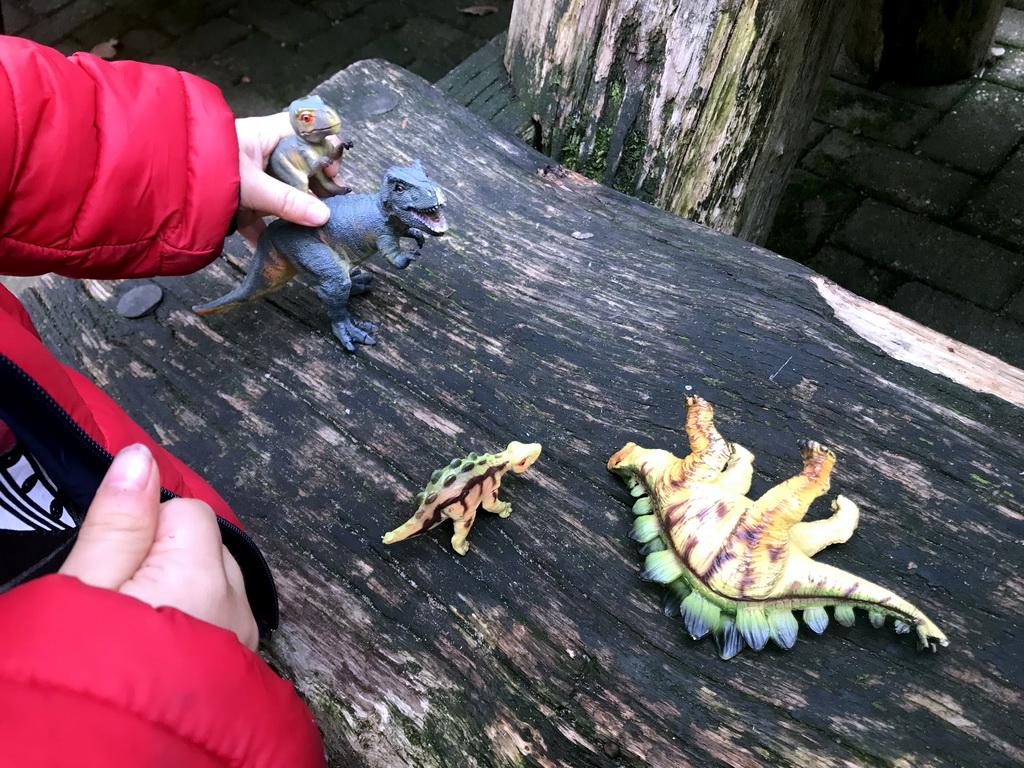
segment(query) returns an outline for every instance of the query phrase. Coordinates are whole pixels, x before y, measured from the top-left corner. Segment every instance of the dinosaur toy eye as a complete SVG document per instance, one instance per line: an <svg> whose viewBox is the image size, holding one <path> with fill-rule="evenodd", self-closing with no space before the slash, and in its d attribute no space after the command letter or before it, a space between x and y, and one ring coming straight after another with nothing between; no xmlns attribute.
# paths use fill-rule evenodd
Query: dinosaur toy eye
<svg viewBox="0 0 1024 768"><path fill-rule="evenodd" d="M395 192L400 193L405 192L407 188L405 185L399 182L395 184Z"/></svg>
<svg viewBox="0 0 1024 768"><path fill-rule="evenodd" d="M314 118L314 114L310 111L304 111L299 114L298 119L303 123L307 124L312 122Z"/></svg>

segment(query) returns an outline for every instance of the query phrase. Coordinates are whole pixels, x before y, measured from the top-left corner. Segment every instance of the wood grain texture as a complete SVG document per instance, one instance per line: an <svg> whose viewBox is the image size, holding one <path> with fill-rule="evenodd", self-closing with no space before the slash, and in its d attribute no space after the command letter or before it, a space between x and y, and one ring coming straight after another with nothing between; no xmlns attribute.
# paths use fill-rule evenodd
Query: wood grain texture
<svg viewBox="0 0 1024 768"><path fill-rule="evenodd" d="M758 243L767 237L777 207L856 4L835 0L664 0L517 0L513 8L504 60L514 91L538 125L542 151L589 177L698 222Z"/></svg>
<svg viewBox="0 0 1024 768"><path fill-rule="evenodd" d="M202 319L187 308L236 286L247 258L236 254L190 277L159 279L167 296L154 315L131 322L115 314L116 299L130 285L46 279L26 297L43 334L65 359L97 380L166 445L216 484L265 547L282 589L283 627L264 649L273 664L296 683L321 723L334 764L377 768L479 766L903 766L1010 765L1022 762L1024 579L1021 575L1024 411L892 358L836 320L807 269L767 251L683 220L550 165L549 159L500 134L420 79L382 62L361 62L332 78L317 91L337 107L357 147L346 157L346 179L359 191L373 190L386 166L418 158L448 193L451 235L428 243L420 260L403 273L374 262L375 288L352 307L381 326L377 345L348 355L332 336L316 295L299 279L268 300ZM797 438L821 439L840 455L831 490L861 505L862 525L849 543L823 552L820 558L893 589L931 615L951 640L935 655L918 653L909 637L871 628L862 613L852 629L832 624L822 637L803 629L794 650L748 653L723 663L710 640L696 642L659 609L659 587L639 581L640 558L628 537L630 495L604 464L628 440L685 454L684 396L699 392L716 406L719 429L756 454L755 494L798 470ZM499 450L512 438L542 442L545 451L531 471L504 484L511 518L480 517L465 558L451 553L448 529L386 547L380 536L408 517L432 470L467 452ZM383 90L398 93L400 105L384 115L369 116L364 106ZM822 499L811 516L828 514Z"/></svg>

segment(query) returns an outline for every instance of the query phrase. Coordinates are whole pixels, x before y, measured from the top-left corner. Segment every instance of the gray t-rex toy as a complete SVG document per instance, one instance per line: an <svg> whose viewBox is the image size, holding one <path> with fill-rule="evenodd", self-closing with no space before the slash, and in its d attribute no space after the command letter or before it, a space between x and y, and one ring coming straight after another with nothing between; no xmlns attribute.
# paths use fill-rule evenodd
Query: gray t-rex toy
<svg viewBox="0 0 1024 768"><path fill-rule="evenodd" d="M425 175L420 161L416 159L411 167L391 167L384 174L379 193L337 195L324 200L331 212L328 220L322 227L305 227L282 220L273 221L259 237L253 261L246 278L238 288L212 302L192 307L197 314L211 314L225 311L278 290L299 271L311 277L328 313L334 334L349 351L355 351L354 342L371 345L376 343L370 333L378 329L374 324L354 317L348 309L349 296L367 292L372 275L354 268L378 252L397 268L403 269L416 258L425 241L425 235L440 236L448 230L443 210L446 202L442 189ZM415 240L418 248L405 250L399 242L403 236Z"/></svg>

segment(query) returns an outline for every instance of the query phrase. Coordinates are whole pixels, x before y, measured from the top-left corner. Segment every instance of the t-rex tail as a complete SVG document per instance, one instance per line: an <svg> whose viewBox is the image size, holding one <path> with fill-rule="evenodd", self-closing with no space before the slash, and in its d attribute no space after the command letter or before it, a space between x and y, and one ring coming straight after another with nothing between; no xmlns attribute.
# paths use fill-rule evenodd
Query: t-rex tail
<svg viewBox="0 0 1024 768"><path fill-rule="evenodd" d="M212 314L229 310L243 303L260 298L278 290L297 273L297 269L265 237L261 237L248 273L242 284L227 294L210 302L191 307L198 314Z"/></svg>

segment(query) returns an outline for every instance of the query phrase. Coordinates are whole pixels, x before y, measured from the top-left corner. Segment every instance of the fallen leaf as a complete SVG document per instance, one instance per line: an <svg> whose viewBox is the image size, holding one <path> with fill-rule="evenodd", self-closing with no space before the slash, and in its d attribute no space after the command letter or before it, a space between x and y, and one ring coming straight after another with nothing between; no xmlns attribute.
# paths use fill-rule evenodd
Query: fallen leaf
<svg viewBox="0 0 1024 768"><path fill-rule="evenodd" d="M497 13L499 9L495 6L474 6L460 9L459 12L470 15L484 16Z"/></svg>
<svg viewBox="0 0 1024 768"><path fill-rule="evenodd" d="M109 60L113 59L117 54L116 46L119 44L119 40L115 38L111 38L96 45L88 52L102 59Z"/></svg>
<svg viewBox="0 0 1024 768"><path fill-rule="evenodd" d="M577 231L572 233L572 237L579 240L585 240L594 237L594 234L590 232L581 232Z"/></svg>

